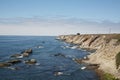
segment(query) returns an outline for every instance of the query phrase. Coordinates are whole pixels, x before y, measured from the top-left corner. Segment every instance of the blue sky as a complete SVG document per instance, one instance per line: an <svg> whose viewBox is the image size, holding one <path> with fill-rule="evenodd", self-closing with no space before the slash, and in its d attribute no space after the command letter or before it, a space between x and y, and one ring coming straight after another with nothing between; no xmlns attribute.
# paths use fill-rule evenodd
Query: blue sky
<svg viewBox="0 0 120 80"><path fill-rule="evenodd" d="M0 0L0 34L2 35L6 34L17 35L52 35L67 34L78 33L76 32L85 33L108 33L108 30L111 28L114 34L115 33L119 33L120 31L120 0ZM9 30L11 29L14 29L14 31ZM52 32L47 32L50 31ZM29 32L28 30L29 28Z"/></svg>

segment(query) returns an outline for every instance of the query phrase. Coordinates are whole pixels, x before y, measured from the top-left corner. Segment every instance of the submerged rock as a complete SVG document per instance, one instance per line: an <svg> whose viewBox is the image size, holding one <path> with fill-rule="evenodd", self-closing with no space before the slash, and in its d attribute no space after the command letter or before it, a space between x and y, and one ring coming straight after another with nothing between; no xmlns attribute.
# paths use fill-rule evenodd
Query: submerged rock
<svg viewBox="0 0 120 80"><path fill-rule="evenodd" d="M36 66L39 66L41 64L39 63L35 63Z"/></svg>
<svg viewBox="0 0 120 80"><path fill-rule="evenodd" d="M42 41L42 43L45 43L45 41Z"/></svg>
<svg viewBox="0 0 120 80"><path fill-rule="evenodd" d="M21 68L17 67L7 67L7 69L15 70L19 70Z"/></svg>
<svg viewBox="0 0 120 80"><path fill-rule="evenodd" d="M59 56L66 57L64 54L60 53L56 54L53 55L55 56Z"/></svg>
<svg viewBox="0 0 120 80"><path fill-rule="evenodd" d="M37 46L37 48L45 48L42 46Z"/></svg>

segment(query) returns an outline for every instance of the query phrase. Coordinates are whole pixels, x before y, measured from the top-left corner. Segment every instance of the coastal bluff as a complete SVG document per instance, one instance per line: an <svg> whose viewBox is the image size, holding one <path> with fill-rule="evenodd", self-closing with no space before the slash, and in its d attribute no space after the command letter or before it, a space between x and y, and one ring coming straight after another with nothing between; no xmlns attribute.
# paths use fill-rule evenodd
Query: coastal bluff
<svg viewBox="0 0 120 80"><path fill-rule="evenodd" d="M117 69L116 66L116 56L120 51L120 34L78 34L74 35L61 35L57 37L57 39L71 44L75 44L78 45L79 48L83 48L89 50L87 49L91 50L93 49L97 50L89 55L88 56L89 60L85 61L86 63L99 64L101 65L99 66L101 67L97 68L107 73L110 73L114 75L115 77L120 78L120 65Z"/></svg>

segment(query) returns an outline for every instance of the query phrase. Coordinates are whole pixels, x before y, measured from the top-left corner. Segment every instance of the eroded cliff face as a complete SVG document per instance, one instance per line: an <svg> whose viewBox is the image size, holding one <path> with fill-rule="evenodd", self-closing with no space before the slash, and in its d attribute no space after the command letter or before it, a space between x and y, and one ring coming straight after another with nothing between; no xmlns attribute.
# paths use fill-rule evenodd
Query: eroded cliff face
<svg viewBox="0 0 120 80"><path fill-rule="evenodd" d="M119 51L120 53L120 42L117 41L120 40L120 34L90 34L86 35L63 35L59 36L59 39L69 43L77 44L80 48L83 48L96 49L96 50L97 51L87 57L91 58L89 59L91 60L85 62L91 63L100 64L99 70L100 69L104 71L112 74L115 75L115 76L120 78L120 71L119 73L120 68L116 69L115 56L116 56Z"/></svg>

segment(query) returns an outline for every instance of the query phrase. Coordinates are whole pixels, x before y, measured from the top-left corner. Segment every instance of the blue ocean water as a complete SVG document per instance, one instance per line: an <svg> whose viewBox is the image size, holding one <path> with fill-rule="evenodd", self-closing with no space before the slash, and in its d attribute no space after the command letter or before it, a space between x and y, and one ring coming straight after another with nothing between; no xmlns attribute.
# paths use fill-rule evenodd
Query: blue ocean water
<svg viewBox="0 0 120 80"><path fill-rule="evenodd" d="M11 59L10 56L17 53L21 53L23 51L27 49L32 48L33 52L31 56L21 59L22 60L33 59L33 58L37 60L37 63L40 65L29 65L22 63L13 65L12 67L16 67L20 68L17 70L13 70L6 68L0 68L0 80L99 80L98 76L96 74L93 70L81 70L80 67L81 67L85 64L78 64L76 63L71 59L76 58L81 58L87 55L88 53L88 52L76 49L64 48L62 47L69 46L71 45L69 44L55 40L55 37L43 36L0 36L0 62L4 62L7 61ZM63 74L58 76L54 76L55 72L62 72ZM54 56L55 54L59 54L57 53L61 53L67 57L59 56Z"/></svg>

